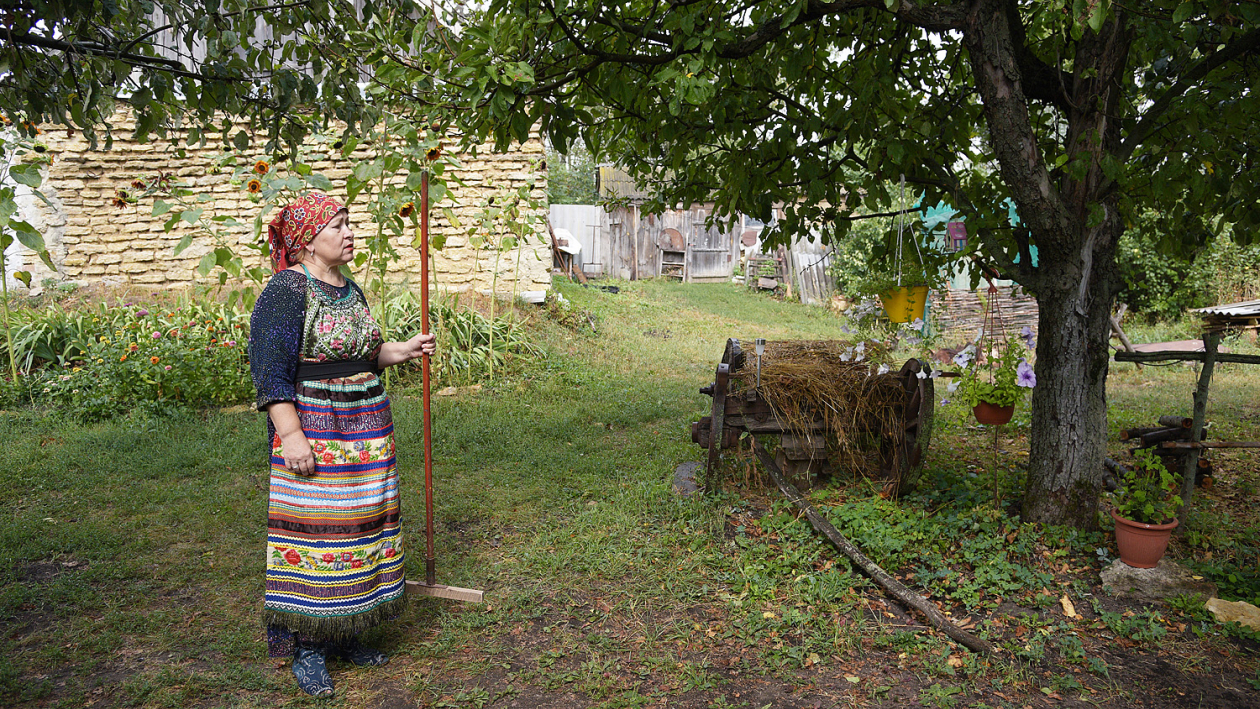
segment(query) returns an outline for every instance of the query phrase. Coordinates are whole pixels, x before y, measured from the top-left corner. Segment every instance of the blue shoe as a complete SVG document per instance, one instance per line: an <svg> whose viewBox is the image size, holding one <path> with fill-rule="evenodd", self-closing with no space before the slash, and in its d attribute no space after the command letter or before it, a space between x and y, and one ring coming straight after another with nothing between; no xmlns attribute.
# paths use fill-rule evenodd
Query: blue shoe
<svg viewBox="0 0 1260 709"><path fill-rule="evenodd" d="M331 677L326 666L325 652L324 648L299 645L295 652L293 671L300 689L307 694L317 698L328 698L333 696L335 691Z"/></svg>
<svg viewBox="0 0 1260 709"><path fill-rule="evenodd" d="M382 666L388 664L390 658L385 653L360 644L357 639L352 639L333 646L330 652L331 657L350 662L357 666Z"/></svg>

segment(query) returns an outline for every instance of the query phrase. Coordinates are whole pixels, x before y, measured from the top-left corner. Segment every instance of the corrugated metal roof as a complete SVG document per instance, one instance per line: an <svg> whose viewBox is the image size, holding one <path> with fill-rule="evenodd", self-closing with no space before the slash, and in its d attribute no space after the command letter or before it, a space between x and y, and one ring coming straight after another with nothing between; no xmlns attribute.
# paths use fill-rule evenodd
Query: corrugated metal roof
<svg viewBox="0 0 1260 709"><path fill-rule="evenodd" d="M652 196L645 190L638 189L633 179L624 171L613 166L600 166L597 170L597 182L596 187L600 198L618 200L647 200Z"/></svg>
<svg viewBox="0 0 1260 709"><path fill-rule="evenodd" d="M1260 317L1260 300L1249 301L1227 304L1196 309L1192 312L1200 313L1210 318L1255 318Z"/></svg>

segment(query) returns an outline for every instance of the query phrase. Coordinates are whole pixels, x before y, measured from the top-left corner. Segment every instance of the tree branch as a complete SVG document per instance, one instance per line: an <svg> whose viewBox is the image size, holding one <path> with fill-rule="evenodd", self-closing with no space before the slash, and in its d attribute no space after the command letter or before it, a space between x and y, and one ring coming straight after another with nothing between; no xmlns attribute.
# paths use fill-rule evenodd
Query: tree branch
<svg viewBox="0 0 1260 709"><path fill-rule="evenodd" d="M68 53L79 53L118 59L135 64L146 65L160 64L179 70L185 70L184 65L176 60L159 57L151 57L129 53L117 52L108 47L92 43L69 42L62 40L27 34L6 35L5 39L17 45L32 46Z"/></svg>
<svg viewBox="0 0 1260 709"><path fill-rule="evenodd" d="M1133 129L1117 154L1118 161L1124 162L1130 158L1138 146L1155 132L1155 125L1176 99L1182 96L1209 73L1232 60L1260 49L1260 29L1255 29L1234 40L1214 53L1205 57L1184 73L1178 81L1160 96Z"/></svg>

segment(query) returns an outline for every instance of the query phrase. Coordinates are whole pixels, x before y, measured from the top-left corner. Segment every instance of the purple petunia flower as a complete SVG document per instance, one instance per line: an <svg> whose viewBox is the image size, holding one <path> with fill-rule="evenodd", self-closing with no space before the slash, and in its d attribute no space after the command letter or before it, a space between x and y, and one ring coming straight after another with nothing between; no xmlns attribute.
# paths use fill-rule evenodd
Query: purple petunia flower
<svg viewBox="0 0 1260 709"><path fill-rule="evenodd" d="M964 368L971 362L973 355L969 350L963 350L953 357L953 361L956 366Z"/></svg>
<svg viewBox="0 0 1260 709"><path fill-rule="evenodd" d="M1021 330L1021 336L1023 339L1025 344L1030 350L1035 348L1035 336L1030 326L1024 326Z"/></svg>
<svg viewBox="0 0 1260 709"><path fill-rule="evenodd" d="M1036 383L1036 377L1032 366L1025 360L1021 359L1016 369L1017 381L1018 386L1029 388L1035 387Z"/></svg>
<svg viewBox="0 0 1260 709"><path fill-rule="evenodd" d="M940 402L941 405L947 405L949 404L951 400L947 398L943 398Z"/></svg>

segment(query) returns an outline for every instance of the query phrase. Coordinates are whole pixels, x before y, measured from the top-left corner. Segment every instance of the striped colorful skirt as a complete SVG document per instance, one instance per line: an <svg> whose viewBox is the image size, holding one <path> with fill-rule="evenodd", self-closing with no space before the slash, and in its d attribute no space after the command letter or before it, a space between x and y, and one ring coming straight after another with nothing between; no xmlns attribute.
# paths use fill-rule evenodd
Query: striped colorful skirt
<svg viewBox="0 0 1260 709"><path fill-rule="evenodd" d="M400 527L399 481L396 469L392 418L389 401L378 378L370 372L344 378L297 382L297 409L303 429L312 445L316 461L316 474L307 478L286 469L278 434L272 441L264 615L272 657L289 654L294 633L317 643L345 639L400 613L405 605L404 550Z"/></svg>

